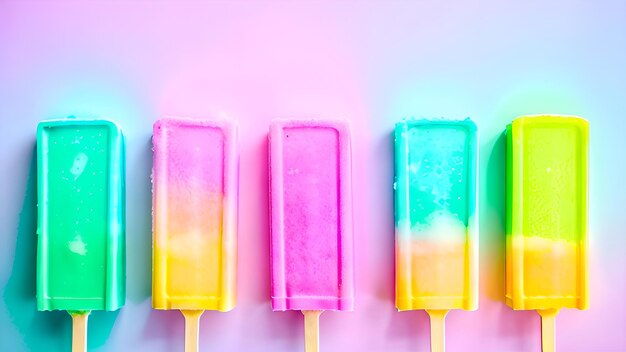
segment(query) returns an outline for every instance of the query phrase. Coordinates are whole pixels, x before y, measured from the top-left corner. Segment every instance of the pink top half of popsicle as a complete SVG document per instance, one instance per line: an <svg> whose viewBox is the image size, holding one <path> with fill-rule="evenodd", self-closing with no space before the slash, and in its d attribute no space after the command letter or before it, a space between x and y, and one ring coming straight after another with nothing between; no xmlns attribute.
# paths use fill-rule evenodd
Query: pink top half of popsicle
<svg viewBox="0 0 626 352"><path fill-rule="evenodd" d="M189 235L193 233L220 234L224 225L222 215L227 209L223 206L232 206L236 208L236 198L229 202L223 199L236 197L237 183L236 170L226 170L227 160L239 158L231 140L236 139L236 124L225 121L173 118L164 118L154 123L153 140L154 151L153 168L154 198L155 219L158 221L167 219L167 232L171 235Z"/></svg>
<svg viewBox="0 0 626 352"><path fill-rule="evenodd" d="M271 124L269 137L270 145L271 238L272 284L272 305L274 310L353 310L353 253L350 137L348 125L342 121L316 120L276 120Z"/></svg>

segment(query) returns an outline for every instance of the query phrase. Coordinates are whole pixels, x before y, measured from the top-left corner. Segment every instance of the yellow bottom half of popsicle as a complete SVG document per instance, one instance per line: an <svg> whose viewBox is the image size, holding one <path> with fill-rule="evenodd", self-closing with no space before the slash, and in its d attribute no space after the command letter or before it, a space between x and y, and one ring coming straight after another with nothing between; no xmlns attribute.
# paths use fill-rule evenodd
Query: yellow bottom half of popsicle
<svg viewBox="0 0 626 352"><path fill-rule="evenodd" d="M476 309L477 300L474 293L477 285L474 270L472 270L471 243L464 237L453 239L438 240L434 238L416 238L408 236L398 236L396 244L396 305L399 310L432 309Z"/></svg>
<svg viewBox="0 0 626 352"><path fill-rule="evenodd" d="M584 310L588 304L587 299L587 269L584 243L577 241L544 238L535 236L507 236L506 267L506 292L507 304L515 309L579 308Z"/></svg>
<svg viewBox="0 0 626 352"><path fill-rule="evenodd" d="M234 250L230 251L223 245L221 236L216 235L186 234L166 236L166 241L162 241L154 246L154 256L153 307L157 309L188 309L219 310L224 311L232 309L235 303L234 280L234 274L229 274L230 270L234 272L234 262L232 257L236 255Z"/></svg>

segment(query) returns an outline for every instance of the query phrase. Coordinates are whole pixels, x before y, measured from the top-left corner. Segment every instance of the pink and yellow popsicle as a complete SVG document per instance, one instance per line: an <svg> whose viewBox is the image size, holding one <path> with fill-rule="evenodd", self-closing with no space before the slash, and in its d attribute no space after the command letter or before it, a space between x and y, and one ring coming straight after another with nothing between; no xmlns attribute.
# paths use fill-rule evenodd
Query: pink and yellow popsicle
<svg viewBox="0 0 626 352"><path fill-rule="evenodd" d="M197 351L199 319L204 310L228 311L234 308L236 299L237 229L238 199L238 149L236 124L232 122L173 118L166 118L155 122L153 133L153 230L154 234L153 259L153 308L158 309L180 309L184 315L186 322L186 351Z"/></svg>

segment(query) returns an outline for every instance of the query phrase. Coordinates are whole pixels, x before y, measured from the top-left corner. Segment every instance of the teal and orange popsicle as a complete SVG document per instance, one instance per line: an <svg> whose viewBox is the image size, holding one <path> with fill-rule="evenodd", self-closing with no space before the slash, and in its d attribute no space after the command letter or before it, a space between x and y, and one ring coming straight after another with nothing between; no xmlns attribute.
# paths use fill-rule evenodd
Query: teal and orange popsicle
<svg viewBox="0 0 626 352"><path fill-rule="evenodd" d="M38 222L37 281L37 302L39 310L66 310L72 315L74 323L73 351L85 351L87 316L91 310L114 311L125 304L125 203L124 180L124 147L122 133L114 123L104 120L63 119L40 122L37 132Z"/></svg>
<svg viewBox="0 0 626 352"><path fill-rule="evenodd" d="M478 305L478 239L476 195L477 191L477 128L470 119L462 120L408 120L397 123L395 130L395 185L396 257L396 305L399 311L425 309L431 318L431 351L444 351L444 318L450 309L476 310Z"/></svg>

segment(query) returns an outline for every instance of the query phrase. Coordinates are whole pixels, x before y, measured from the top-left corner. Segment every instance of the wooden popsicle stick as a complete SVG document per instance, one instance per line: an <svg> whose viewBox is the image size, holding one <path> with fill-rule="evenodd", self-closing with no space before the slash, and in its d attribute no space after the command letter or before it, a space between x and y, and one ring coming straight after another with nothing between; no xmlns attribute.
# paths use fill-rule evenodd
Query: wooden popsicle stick
<svg viewBox="0 0 626 352"><path fill-rule="evenodd" d="M555 343L555 319L558 313L559 309L547 309L543 310L537 310L541 317L542 343L542 352L554 352L556 348Z"/></svg>
<svg viewBox="0 0 626 352"><path fill-rule="evenodd" d="M430 342L431 346L431 352L445 352L445 318L449 310L426 310L430 318L431 338Z"/></svg>
<svg viewBox="0 0 626 352"><path fill-rule="evenodd" d="M305 323L305 352L319 352L319 317L324 310L303 310L302 313L304 315Z"/></svg>
<svg viewBox="0 0 626 352"><path fill-rule="evenodd" d="M200 318L204 311L205 310L180 310L184 316L185 320L185 352L199 352L199 332Z"/></svg>
<svg viewBox="0 0 626 352"><path fill-rule="evenodd" d="M87 335L88 317L91 311L71 311L67 312L72 316L72 352L87 352Z"/></svg>

